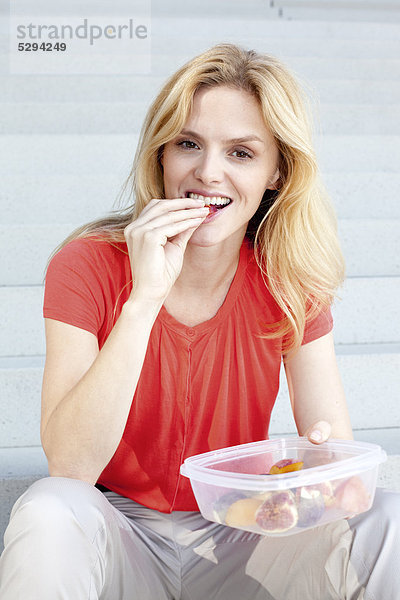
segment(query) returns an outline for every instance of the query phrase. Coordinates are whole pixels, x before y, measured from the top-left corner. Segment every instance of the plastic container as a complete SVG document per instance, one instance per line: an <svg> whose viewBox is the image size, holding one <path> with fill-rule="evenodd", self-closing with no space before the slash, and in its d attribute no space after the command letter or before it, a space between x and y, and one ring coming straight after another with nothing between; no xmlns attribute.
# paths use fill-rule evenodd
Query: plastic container
<svg viewBox="0 0 400 600"><path fill-rule="evenodd" d="M297 437L256 442L209 452L187 458L181 466L181 474L189 478L201 513L206 519L236 528L271 536L284 536L296 533L340 519L347 518L366 511L371 507L375 492L379 464L385 461L387 457L381 447L373 444L346 440L330 440L320 445L314 445L305 438ZM268 475L271 466L284 459L303 464L300 470L282 474Z"/></svg>

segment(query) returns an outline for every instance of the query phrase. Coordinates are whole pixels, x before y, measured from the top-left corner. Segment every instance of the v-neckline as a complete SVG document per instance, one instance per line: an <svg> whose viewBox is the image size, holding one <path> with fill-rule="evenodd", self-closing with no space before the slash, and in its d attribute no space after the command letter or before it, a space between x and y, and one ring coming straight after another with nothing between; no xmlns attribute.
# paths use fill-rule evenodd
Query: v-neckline
<svg viewBox="0 0 400 600"><path fill-rule="evenodd" d="M230 311L241 289L247 266L253 252L252 244L245 238L240 249L238 265L234 276L224 300L222 304L214 316L207 320L193 326L189 326L179 321L168 312L164 305L160 308L159 317L162 322L177 333L186 337L193 339L204 332L217 327L220 322L225 318Z"/></svg>

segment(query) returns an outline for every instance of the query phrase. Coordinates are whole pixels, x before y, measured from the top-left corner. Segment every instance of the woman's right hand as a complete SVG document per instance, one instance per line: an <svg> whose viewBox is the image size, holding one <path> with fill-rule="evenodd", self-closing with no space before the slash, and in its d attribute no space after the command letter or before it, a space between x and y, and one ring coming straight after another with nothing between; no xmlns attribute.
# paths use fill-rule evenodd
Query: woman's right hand
<svg viewBox="0 0 400 600"><path fill-rule="evenodd" d="M180 273L182 268L185 249L190 238L206 217L209 211L204 205L204 201L187 198L175 199L152 199L142 211L136 220L131 223L125 228L124 233L128 249L131 266L133 282L132 295L151 301L164 302Z"/></svg>

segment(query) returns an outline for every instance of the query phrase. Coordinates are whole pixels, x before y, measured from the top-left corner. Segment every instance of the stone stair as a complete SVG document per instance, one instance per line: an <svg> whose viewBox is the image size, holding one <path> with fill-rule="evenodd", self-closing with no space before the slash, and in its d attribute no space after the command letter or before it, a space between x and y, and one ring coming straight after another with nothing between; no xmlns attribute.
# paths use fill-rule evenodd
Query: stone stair
<svg viewBox="0 0 400 600"><path fill-rule="evenodd" d="M0 360L0 539L13 502L34 479L46 474L47 468L39 437L40 391L45 349L41 311L44 269L50 252L74 227L111 210L130 167L143 117L150 102L167 76L192 56L218 42L230 41L276 55L289 65L309 92L316 121L315 137L322 173L338 213L339 232L347 262L347 281L334 308L336 348L356 438L381 444L389 454L389 461L381 468L380 483L400 490L400 425L399 400L400 334L398 310L400 263L399 233L400 145L400 2L326 1L208 0L152 0L152 70L149 75L81 76L10 75L7 70L8 27L0 26L0 163L4 166L1 190L0 252L5 259L0 266L1 345ZM295 432L284 377L272 420L271 435L278 436ZM104 0L94 3L99 15L109 10L109 4ZM69 0L69 11L81 14L79 0ZM120 0L119 7L128 6L127 0ZM0 4L3 18L6 9Z"/></svg>

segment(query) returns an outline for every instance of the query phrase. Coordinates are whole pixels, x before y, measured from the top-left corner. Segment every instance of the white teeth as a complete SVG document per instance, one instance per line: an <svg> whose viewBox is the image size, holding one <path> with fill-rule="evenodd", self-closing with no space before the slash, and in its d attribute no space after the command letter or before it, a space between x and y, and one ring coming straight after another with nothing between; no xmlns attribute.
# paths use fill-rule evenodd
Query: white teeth
<svg viewBox="0 0 400 600"><path fill-rule="evenodd" d="M205 205L207 206L212 205L226 205L230 203L232 199L225 197L218 196L216 197L206 197L199 194L191 193L190 192L187 196L193 199L202 199L205 201Z"/></svg>

